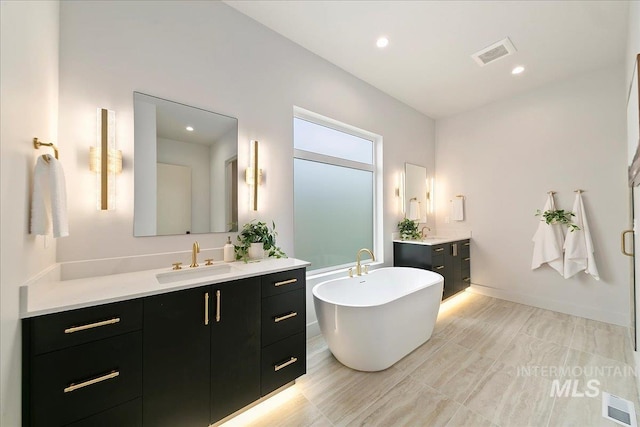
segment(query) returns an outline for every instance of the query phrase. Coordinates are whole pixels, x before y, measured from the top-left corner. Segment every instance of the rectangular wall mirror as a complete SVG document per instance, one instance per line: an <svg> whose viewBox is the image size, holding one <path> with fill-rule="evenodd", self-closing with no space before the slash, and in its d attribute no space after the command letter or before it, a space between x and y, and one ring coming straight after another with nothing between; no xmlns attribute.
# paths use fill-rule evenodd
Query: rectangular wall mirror
<svg viewBox="0 0 640 427"><path fill-rule="evenodd" d="M237 191L238 168L237 159L238 120L234 118L134 91L134 182L135 190L134 213L134 236L150 236L237 231L238 214Z"/></svg>
<svg viewBox="0 0 640 427"><path fill-rule="evenodd" d="M416 220L420 223L427 223L427 210L428 206L427 201L427 171L425 167L420 166L408 163L405 163L404 206L406 219Z"/></svg>

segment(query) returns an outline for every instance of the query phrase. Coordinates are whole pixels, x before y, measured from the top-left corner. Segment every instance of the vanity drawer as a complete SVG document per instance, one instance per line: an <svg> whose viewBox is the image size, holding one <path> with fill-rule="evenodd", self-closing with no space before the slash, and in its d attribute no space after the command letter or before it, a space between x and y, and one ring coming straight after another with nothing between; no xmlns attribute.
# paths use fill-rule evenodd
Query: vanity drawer
<svg viewBox="0 0 640 427"><path fill-rule="evenodd" d="M431 264L431 270L440 273L441 275L445 265L445 258L443 254L439 254L432 257Z"/></svg>
<svg viewBox="0 0 640 427"><path fill-rule="evenodd" d="M292 270L267 275L262 277L262 296L263 298L299 289L304 289L305 285L306 276L304 267L300 269Z"/></svg>
<svg viewBox="0 0 640 427"><path fill-rule="evenodd" d="M448 245L442 244L440 245L432 245L431 248L431 253L432 257L436 257L440 255L444 255L446 251L446 246Z"/></svg>
<svg viewBox="0 0 640 427"><path fill-rule="evenodd" d="M306 372L306 333L302 332L285 339L262 349L261 370L261 394L263 396L292 381Z"/></svg>
<svg viewBox="0 0 640 427"><path fill-rule="evenodd" d="M469 240L466 240L458 242L460 255L464 258L470 257L470 242Z"/></svg>
<svg viewBox="0 0 640 427"><path fill-rule="evenodd" d="M142 427L142 398L138 398L128 402L68 425L66 427Z"/></svg>
<svg viewBox="0 0 640 427"><path fill-rule="evenodd" d="M305 331L306 311L305 293L303 288L295 291L285 293L263 299L262 304L262 317L261 321L262 327L262 347L266 346L294 334Z"/></svg>
<svg viewBox="0 0 640 427"><path fill-rule="evenodd" d="M142 390L142 332L138 331L33 357L31 366L30 403L31 426L61 426L95 414L141 396Z"/></svg>
<svg viewBox="0 0 640 427"><path fill-rule="evenodd" d="M141 329L142 325L142 299L134 300L103 305L41 316L31 319L31 344L33 354L40 354L101 339L106 338Z"/></svg>

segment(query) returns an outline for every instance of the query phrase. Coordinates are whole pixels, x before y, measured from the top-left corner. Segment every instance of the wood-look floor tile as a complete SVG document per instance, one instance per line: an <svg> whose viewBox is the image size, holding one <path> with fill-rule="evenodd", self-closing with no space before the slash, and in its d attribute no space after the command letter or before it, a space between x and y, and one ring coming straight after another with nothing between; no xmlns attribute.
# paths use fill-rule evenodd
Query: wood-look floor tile
<svg viewBox="0 0 640 427"><path fill-rule="evenodd" d="M562 367L566 359L568 348L548 341L543 340L521 333L517 333L501 355L499 359L502 363L521 368L525 368L536 369L554 367Z"/></svg>
<svg viewBox="0 0 640 427"><path fill-rule="evenodd" d="M573 321L561 320L557 320L540 313L534 312L523 326L521 331L528 335L564 346L569 346L575 326Z"/></svg>
<svg viewBox="0 0 640 427"><path fill-rule="evenodd" d="M576 317L576 323L583 326L587 327L591 327L619 333L628 333L628 328L623 326L607 323L585 318Z"/></svg>
<svg viewBox="0 0 640 427"><path fill-rule="evenodd" d="M243 427L247 426L256 427L328 427L332 426L331 422L311 403L298 391L292 398L270 411L265 412L258 418L248 417L250 410L246 413L239 416L224 424L220 427Z"/></svg>
<svg viewBox="0 0 640 427"><path fill-rule="evenodd" d="M421 384L410 378L406 378L389 392L376 401L347 425L352 426L378 426L382 427L395 426L445 426L460 407L456 402L435 390Z"/></svg>
<svg viewBox="0 0 640 427"><path fill-rule="evenodd" d="M452 341L468 349L473 350L488 358L497 359L507 346L513 337L517 332L518 328L513 325L509 325L499 326L495 324L481 321L476 321L462 332L454 337Z"/></svg>
<svg viewBox="0 0 640 427"><path fill-rule="evenodd" d="M465 401L493 363L494 359L486 358L475 352L453 343L447 343L418 367L410 374L413 379L431 387L461 403Z"/></svg>
<svg viewBox="0 0 640 427"><path fill-rule="evenodd" d="M471 410L466 407L462 406L456 413L446 426L447 427L497 427L496 425L482 416Z"/></svg>
<svg viewBox="0 0 640 427"><path fill-rule="evenodd" d="M314 383L323 380L318 376L323 375L321 369L310 375L309 385L301 388L302 393L333 423L337 425L345 425L354 419L372 403L392 390L406 375L402 370L392 367L383 371L375 372L360 372L346 368L352 372L338 382L331 381L333 387L327 388L314 388Z"/></svg>
<svg viewBox="0 0 640 427"><path fill-rule="evenodd" d="M412 371L426 360L433 354L439 350L439 349L448 341L439 337L432 337L429 340L399 361L393 366L407 373Z"/></svg>
<svg viewBox="0 0 640 427"><path fill-rule="evenodd" d="M533 308L533 314L537 316L542 316L561 321L565 321L574 323L578 322L580 318L572 315L555 311L539 308L535 307L537 308Z"/></svg>
<svg viewBox="0 0 640 427"><path fill-rule="evenodd" d="M619 427L620 425L602 417L602 401L600 396L598 397L560 397L556 398L549 422L548 426L579 427Z"/></svg>
<svg viewBox="0 0 640 427"><path fill-rule="evenodd" d="M477 319L483 321L500 325L512 325L515 327L520 328L528 319L532 313L531 309L516 307L518 306L507 306L499 304L494 304L486 310L478 315Z"/></svg>
<svg viewBox="0 0 640 427"><path fill-rule="evenodd" d="M573 349L569 349L567 360L565 365L567 374L562 379L575 379L579 380L579 391L584 392L589 391L588 385L588 381L594 379L598 381L598 384L591 384L594 386L598 385L600 390L608 392L634 402L636 408L640 408L640 403L637 390L634 365L630 365L613 359L609 359L602 356Z"/></svg>
<svg viewBox="0 0 640 427"><path fill-rule="evenodd" d="M497 363L489 371L467 400L464 405L494 423L503 427L512 426L545 426L551 411L554 399L550 397L551 383L549 379L537 376L523 376L518 374L518 370L514 367Z"/></svg>
<svg viewBox="0 0 640 427"><path fill-rule="evenodd" d="M627 332L624 328L617 329L615 328L603 328L588 326L576 325L574 335L570 345L571 348L596 354L625 363L633 364L633 355L631 350L631 346Z"/></svg>
<svg viewBox="0 0 640 427"><path fill-rule="evenodd" d="M462 332L474 323L477 320L463 317L450 316L445 320L437 322L432 335L434 337L446 340L450 340Z"/></svg>

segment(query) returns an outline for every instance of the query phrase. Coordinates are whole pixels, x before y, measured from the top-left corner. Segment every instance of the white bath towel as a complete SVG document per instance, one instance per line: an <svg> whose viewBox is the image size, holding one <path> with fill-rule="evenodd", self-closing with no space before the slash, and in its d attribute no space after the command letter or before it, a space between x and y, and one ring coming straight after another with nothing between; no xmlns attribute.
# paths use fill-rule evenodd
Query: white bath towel
<svg viewBox="0 0 640 427"><path fill-rule="evenodd" d="M573 210L575 216L573 221L580 229L572 232L568 232L564 244L565 255L564 260L564 277L569 278L583 270L599 281L599 276L594 257L594 249L587 221L582 198L581 193L576 194Z"/></svg>
<svg viewBox="0 0 640 427"><path fill-rule="evenodd" d="M31 225L30 230L31 234L40 235L47 235L53 228L53 238L69 236L68 226L68 222L65 178L61 163L51 155L39 156L34 171L34 176L31 213Z"/></svg>
<svg viewBox="0 0 640 427"><path fill-rule="evenodd" d="M464 200L462 197L458 197L451 201L451 220L458 221L464 221Z"/></svg>
<svg viewBox="0 0 640 427"><path fill-rule="evenodd" d="M559 274L564 275L563 262L563 232L560 224L548 224L542 219L533 238L534 246L532 264L532 269L535 269L546 263L551 267L555 269ZM549 194L547 201L542 212L549 210L555 210L555 203L552 194Z"/></svg>
<svg viewBox="0 0 640 427"><path fill-rule="evenodd" d="M418 201L417 198L412 198L409 203L409 213L408 218L411 220L420 220L420 206Z"/></svg>

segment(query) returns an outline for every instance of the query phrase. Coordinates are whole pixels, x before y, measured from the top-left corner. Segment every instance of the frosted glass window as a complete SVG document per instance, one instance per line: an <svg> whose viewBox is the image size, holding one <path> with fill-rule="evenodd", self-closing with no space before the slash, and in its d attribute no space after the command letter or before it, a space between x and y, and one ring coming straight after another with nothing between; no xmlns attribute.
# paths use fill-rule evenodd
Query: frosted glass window
<svg viewBox="0 0 640 427"><path fill-rule="evenodd" d="M311 262L309 270L317 273L354 266L358 249L365 248L371 249L377 257L384 258L381 251L376 224L380 217L376 209L381 209L377 176L380 158L382 138L374 134L302 109L294 108L295 116L293 120L294 146L294 241L295 257Z"/></svg>
<svg viewBox="0 0 640 427"><path fill-rule="evenodd" d="M373 164L373 141L318 124L296 117L294 120L294 148L296 149L368 164Z"/></svg>
<svg viewBox="0 0 640 427"><path fill-rule="evenodd" d="M295 257L312 263L310 270L316 270L338 265L353 264L358 250L362 248L373 249L374 215L374 172L296 158L294 158L294 206L295 218L294 231Z"/></svg>

